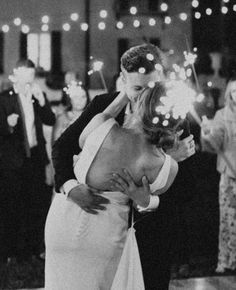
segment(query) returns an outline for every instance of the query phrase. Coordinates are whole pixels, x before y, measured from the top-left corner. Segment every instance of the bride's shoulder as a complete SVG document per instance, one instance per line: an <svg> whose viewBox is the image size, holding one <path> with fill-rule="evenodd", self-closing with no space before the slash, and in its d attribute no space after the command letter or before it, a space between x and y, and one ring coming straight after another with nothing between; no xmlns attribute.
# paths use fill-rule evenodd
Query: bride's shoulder
<svg viewBox="0 0 236 290"><path fill-rule="evenodd" d="M87 125L82 132L79 138L79 142L80 148L83 148L85 141L90 134L96 130L101 126L107 124L108 128L109 127L115 123L116 123L115 119L110 117L108 114L102 113L98 113L100 114L95 115L92 119Z"/></svg>

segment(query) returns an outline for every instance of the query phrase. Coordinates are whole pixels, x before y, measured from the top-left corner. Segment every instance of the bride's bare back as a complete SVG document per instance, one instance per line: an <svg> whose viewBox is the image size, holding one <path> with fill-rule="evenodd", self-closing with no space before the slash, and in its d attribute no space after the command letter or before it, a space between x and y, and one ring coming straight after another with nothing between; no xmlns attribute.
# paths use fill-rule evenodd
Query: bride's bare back
<svg viewBox="0 0 236 290"><path fill-rule="evenodd" d="M86 184L98 189L105 191L112 191L110 181L112 177L112 173L119 173L122 177L124 168L129 171L134 181L138 185L142 185L141 178L145 175L150 183L153 183L156 179L165 161L165 155L162 150L157 149L156 145L150 143L147 139L143 131L124 128L119 126L116 122L114 124L107 135L97 153L87 173ZM115 118L123 107L127 104L127 99L124 94L120 93L118 96L103 113L97 114L89 123L83 131L79 138L80 147L83 148L86 138L100 125L110 118ZM177 173L178 167L177 163L171 158L171 162L169 174L166 185L161 193L165 191L172 183Z"/></svg>
<svg viewBox="0 0 236 290"><path fill-rule="evenodd" d="M88 172L86 183L95 188L102 190L110 190L112 173L118 173L122 175L122 169L126 168L131 174L134 180L137 184L141 184L141 178L146 175L151 184L155 180L164 162L165 158L164 154L157 149L153 150L153 146L150 146L140 134L133 133L129 130L122 128L116 123L110 130L92 163Z"/></svg>

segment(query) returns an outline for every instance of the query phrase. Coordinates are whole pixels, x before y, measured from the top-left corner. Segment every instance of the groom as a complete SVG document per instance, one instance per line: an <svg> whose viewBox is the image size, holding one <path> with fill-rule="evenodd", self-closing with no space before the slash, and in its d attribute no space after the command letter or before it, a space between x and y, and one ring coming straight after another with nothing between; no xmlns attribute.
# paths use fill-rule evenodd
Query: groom
<svg viewBox="0 0 236 290"><path fill-rule="evenodd" d="M84 184L78 184L73 172L73 155L79 154L81 150L78 145L78 141L81 133L90 120L97 114L103 111L116 97L118 93L113 94L107 94L96 96L84 112L62 135L56 142L53 147L52 156L53 163L55 170L55 177L56 191L65 193L70 199L87 212L93 214L99 214L99 210L106 210L105 205L109 201L96 193L96 190ZM129 105L118 115L117 120L120 125L124 123L125 115L131 112L140 93L152 82L160 81L162 76L161 65L161 57L159 49L153 45L149 44L144 44L132 48L125 52L121 59L121 75L124 85L124 89L130 101ZM142 240L138 241L145 283L145 289L152 289L167 290L170 278L169 271L170 264L166 262L170 260L169 243L168 239L162 242L161 237L155 237L156 240L152 240L151 233L145 236L149 241L150 247L158 247L156 260L158 261L158 266L156 271L150 271L146 265L150 264L146 259L145 253L146 249L143 244ZM174 151L170 154L178 161L182 161L195 153L193 137L189 136L181 141L178 147L178 151ZM162 208L162 214L165 215L165 204L169 205L167 199L162 202L162 197L160 197L160 204ZM158 219L153 221L154 232L159 227L158 216L154 217ZM171 222L169 229L168 220L165 223L169 231L172 231ZM142 185L144 192L146 189L145 185ZM142 228L142 220L138 225ZM153 207L158 206L156 202ZM192 148L189 147L192 143Z"/></svg>

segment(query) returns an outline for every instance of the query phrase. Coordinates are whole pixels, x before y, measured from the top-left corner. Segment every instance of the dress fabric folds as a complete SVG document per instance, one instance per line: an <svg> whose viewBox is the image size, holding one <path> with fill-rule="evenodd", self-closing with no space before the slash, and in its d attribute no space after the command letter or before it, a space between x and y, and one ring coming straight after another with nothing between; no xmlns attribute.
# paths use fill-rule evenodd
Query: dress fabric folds
<svg viewBox="0 0 236 290"><path fill-rule="evenodd" d="M62 194L57 194L54 199L50 208L47 219L45 229L46 258L45 267L45 290L135 290L144 289L144 285L138 249L133 226L128 230L128 222L129 208L127 196L120 192L111 192L107 191L102 193L104 197L108 198L110 202L105 211L101 211L96 215L89 214L81 209L80 207L68 199ZM86 175L98 151L107 135L116 122L114 119L109 119L101 125L89 135L85 142L83 150L79 156L74 168L75 175L80 183L86 183Z"/></svg>

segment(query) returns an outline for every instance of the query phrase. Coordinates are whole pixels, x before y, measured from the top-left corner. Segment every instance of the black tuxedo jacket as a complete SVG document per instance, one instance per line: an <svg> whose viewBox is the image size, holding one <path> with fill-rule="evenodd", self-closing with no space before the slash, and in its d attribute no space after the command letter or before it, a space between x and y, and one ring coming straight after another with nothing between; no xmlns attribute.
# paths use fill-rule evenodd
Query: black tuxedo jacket
<svg viewBox="0 0 236 290"><path fill-rule="evenodd" d="M24 141L25 136L23 126L23 118L20 106L18 100L18 96L13 89L4 91L0 95L0 169L20 169L24 162L26 155ZM35 120L36 135L39 152L42 163L46 165L48 161L45 145L45 140L43 134L42 124L52 126L55 122L55 115L51 110L50 105L46 98L46 95L44 95L46 103L43 107L40 106L36 98L32 97L33 106L34 110ZM14 113L19 115L17 124L14 128L10 127L7 122L7 117Z"/></svg>

